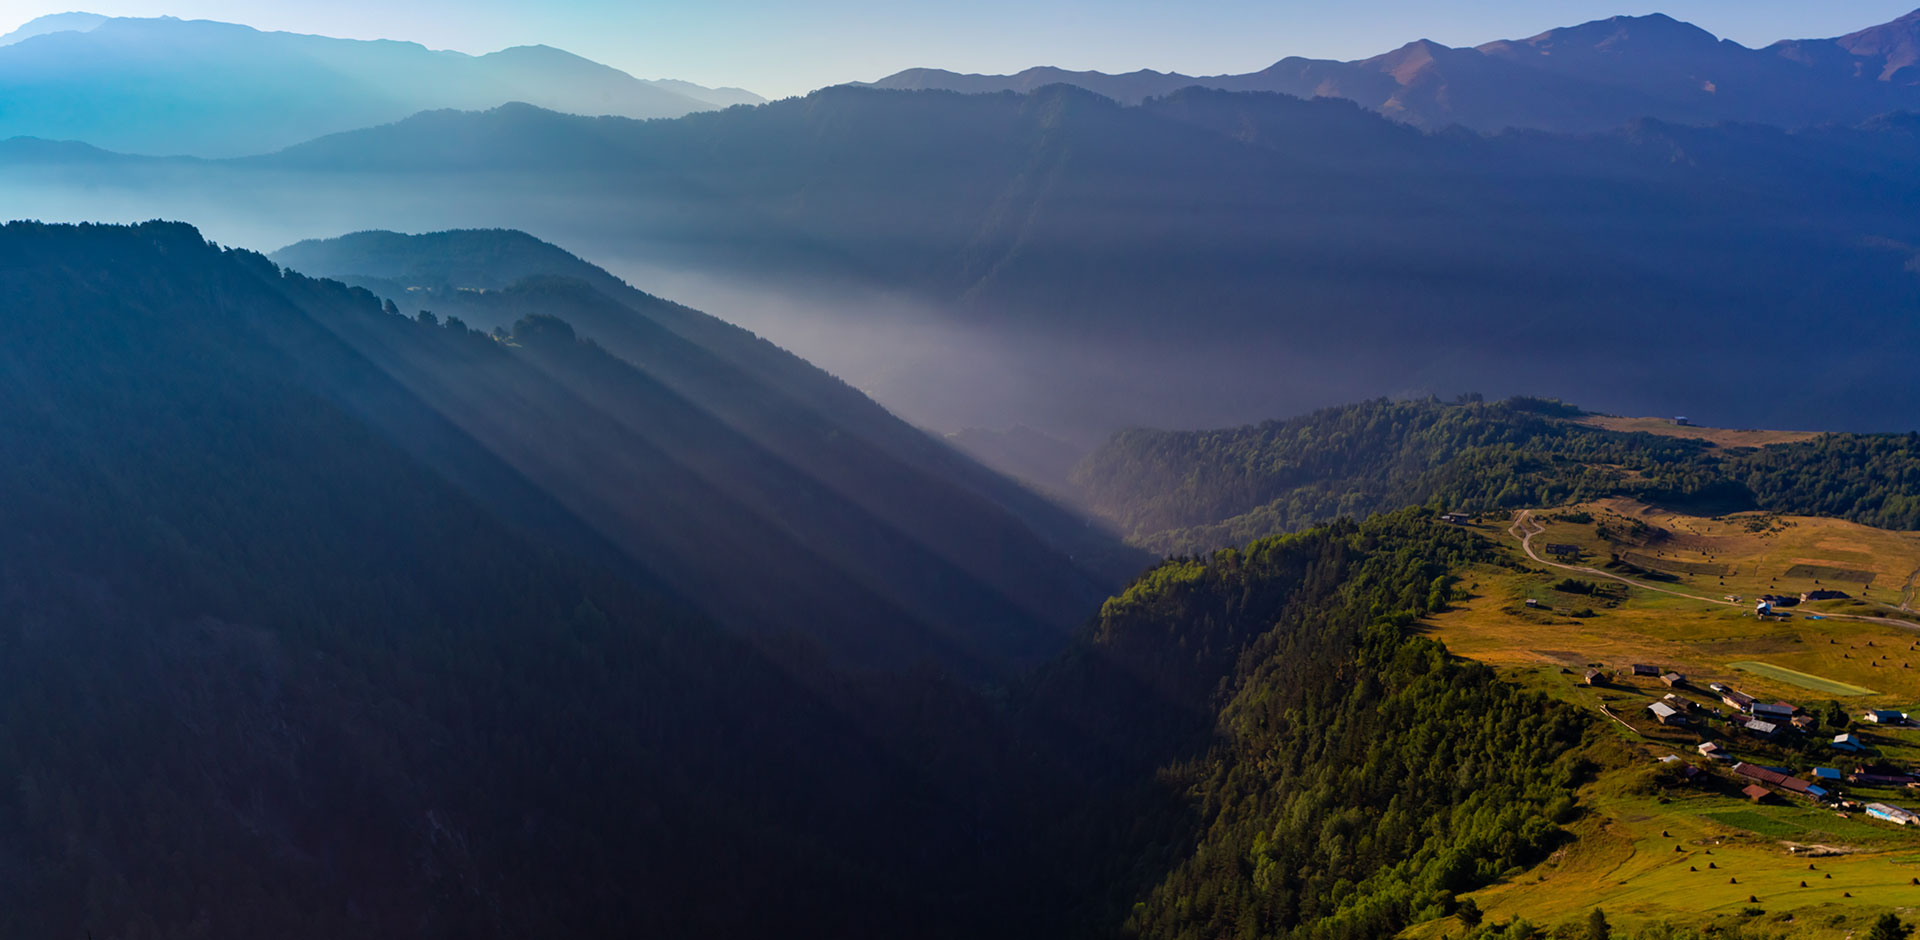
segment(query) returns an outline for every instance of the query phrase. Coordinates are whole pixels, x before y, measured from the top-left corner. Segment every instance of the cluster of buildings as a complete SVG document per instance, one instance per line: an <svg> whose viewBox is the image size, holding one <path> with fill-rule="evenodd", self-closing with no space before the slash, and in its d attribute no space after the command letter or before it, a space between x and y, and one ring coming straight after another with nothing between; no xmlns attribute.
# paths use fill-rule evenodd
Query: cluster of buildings
<svg viewBox="0 0 1920 940"><path fill-rule="evenodd" d="M1841 784L1881 788L1902 787L1920 790L1920 776L1890 767L1856 764L1849 773L1835 768L1814 768L1808 780L1784 768L1763 766L1735 759L1723 742L1709 741L1698 744L1697 752L1708 760L1731 762L1731 774L1744 785L1742 794L1757 802L1782 792L1823 804L1838 803ZM1731 727L1757 740L1772 740L1788 729L1810 732L1817 726L1816 720L1789 702L1764 702L1719 682L1707 686L1731 712L1728 716ZM1698 724L1699 704L1674 692L1669 692L1645 708L1661 725L1683 727ZM1845 804L1846 808L1863 811L1871 817L1901 825L1920 825L1920 814L1885 803ZM1656 677L1670 689L1686 687L1684 675L1649 665L1635 664L1629 668L1633 676ZM1885 726L1903 726L1910 722L1908 713L1877 708L1860 715L1862 721ZM1856 734L1843 732L1834 736L1830 746L1839 753L1859 753L1868 749ZM1586 680L1591 685L1605 680L1590 670Z"/></svg>

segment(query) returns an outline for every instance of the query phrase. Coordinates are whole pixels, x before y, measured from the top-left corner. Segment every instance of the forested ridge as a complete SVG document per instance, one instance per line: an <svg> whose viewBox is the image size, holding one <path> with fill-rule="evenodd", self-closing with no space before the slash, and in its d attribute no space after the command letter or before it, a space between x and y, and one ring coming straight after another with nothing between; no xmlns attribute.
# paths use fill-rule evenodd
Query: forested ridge
<svg viewBox="0 0 1920 940"><path fill-rule="evenodd" d="M1115 435L1076 469L1074 480L1088 505L1113 520L1138 542L1160 550L1183 551L1230 545L1331 520L1435 502L1462 512L1547 506L1607 496L1634 496L1719 512L1753 509L1836 517L1892 529L1920 529L1920 435L1829 433L1807 441L1756 448L1722 448L1702 440L1609 430L1573 423L1581 411L1558 401L1518 398L1499 402L1378 399L1257 425L1212 431L1127 430Z"/></svg>
<svg viewBox="0 0 1920 940"><path fill-rule="evenodd" d="M1451 570L1488 557L1484 542L1411 511L1264 540L1200 560L1172 560L1105 605L1096 634L1099 644L1201 665L1220 657L1234 662L1211 699L1216 715L1212 747L1176 772L1198 817L1197 839L1129 915L1128 930L1144 937L1384 937L1417 920L1452 913L1455 895L1538 858L1563 838L1557 827L1575 812L1573 790L1585 771L1575 751L1588 724L1584 716L1499 680L1486 666L1452 659L1442 646L1407 631L1417 616L1445 607L1452 590Z"/></svg>

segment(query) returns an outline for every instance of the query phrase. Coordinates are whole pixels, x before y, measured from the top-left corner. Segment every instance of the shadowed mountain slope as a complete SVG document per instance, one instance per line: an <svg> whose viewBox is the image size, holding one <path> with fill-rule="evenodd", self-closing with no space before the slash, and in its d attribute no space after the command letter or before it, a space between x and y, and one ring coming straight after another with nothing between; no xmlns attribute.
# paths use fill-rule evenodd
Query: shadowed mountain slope
<svg viewBox="0 0 1920 940"><path fill-rule="evenodd" d="M370 232L291 245L272 256L289 267L344 280L411 308L428 308L486 331L509 328L526 315L553 314L840 498L920 539L933 553L973 572L1045 622L1070 626L1110 586L1131 575L1145 561L1078 517L900 420L845 383L754 334L698 311L646 294L551 244L513 231L454 231L415 236Z"/></svg>
<svg viewBox="0 0 1920 940"><path fill-rule="evenodd" d="M0 493L0 766L16 784L0 792L0 930L18 936L474 937L604 935L635 929L690 935L898 935L965 883L978 819L958 769L935 780L884 739L867 694L789 654L778 664L701 616L701 587L595 557L560 495L542 490L428 385L438 371L478 385L475 402L506 410L489 428L537 417L586 429L579 415L532 415L545 384L602 381L604 354L535 323L515 348L472 333L386 315L367 294L281 272L258 256L218 250L185 225L61 228L15 223L0 229L0 305L11 342L0 353ZM760 554L715 554L735 594L785 593L796 620L806 613ZM919 700L938 701L942 684L928 676Z"/></svg>

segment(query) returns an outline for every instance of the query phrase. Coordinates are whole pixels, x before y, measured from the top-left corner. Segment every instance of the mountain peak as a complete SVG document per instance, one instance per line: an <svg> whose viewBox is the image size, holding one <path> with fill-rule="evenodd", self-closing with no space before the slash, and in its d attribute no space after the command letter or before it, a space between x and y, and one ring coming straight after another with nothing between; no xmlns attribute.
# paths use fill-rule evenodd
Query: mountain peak
<svg viewBox="0 0 1920 940"><path fill-rule="evenodd" d="M1836 46L1857 57L1880 60L1879 78L1884 81L1902 81L1906 78L1901 73L1910 72L1920 60L1920 9L1892 21L1840 37L1833 41Z"/></svg>
<svg viewBox="0 0 1920 940"><path fill-rule="evenodd" d="M1706 30L1661 12L1638 16L1622 15L1549 30L1523 40L1489 43L1478 48L1485 52L1528 45L1545 54L1560 50L1580 50L1609 51L1631 44L1636 47L1654 47L1673 51L1707 48L1718 45L1721 40Z"/></svg>
<svg viewBox="0 0 1920 940"><path fill-rule="evenodd" d="M0 36L0 46L13 44L35 36L60 32L83 32L92 30L109 19L109 17L93 13L75 11L41 16L29 21L13 31Z"/></svg>

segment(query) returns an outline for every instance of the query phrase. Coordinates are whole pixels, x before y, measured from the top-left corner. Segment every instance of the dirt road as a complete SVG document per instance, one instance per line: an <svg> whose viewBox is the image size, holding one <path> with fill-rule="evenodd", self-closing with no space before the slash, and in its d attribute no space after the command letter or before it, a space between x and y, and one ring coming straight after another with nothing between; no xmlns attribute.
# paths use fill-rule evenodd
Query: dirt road
<svg viewBox="0 0 1920 940"><path fill-rule="evenodd" d="M1616 581L1636 588L1723 606L1744 607L1744 603L1699 595L1638 581L1594 567L1571 565L1545 559L1533 550L1532 539L1545 531L1545 526L1533 521L1531 510L1523 510L1516 517L1508 532L1520 540L1524 553L1533 561L1550 567ZM1883 624L1920 632L1920 624L1898 619L1846 614L1823 614L1827 620L1843 620Z"/></svg>

